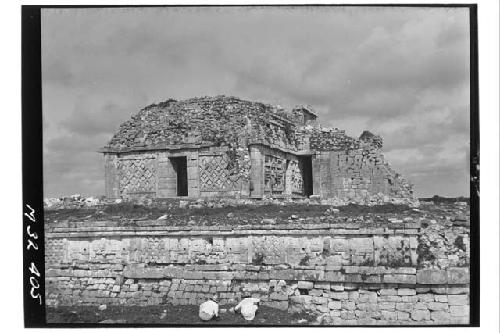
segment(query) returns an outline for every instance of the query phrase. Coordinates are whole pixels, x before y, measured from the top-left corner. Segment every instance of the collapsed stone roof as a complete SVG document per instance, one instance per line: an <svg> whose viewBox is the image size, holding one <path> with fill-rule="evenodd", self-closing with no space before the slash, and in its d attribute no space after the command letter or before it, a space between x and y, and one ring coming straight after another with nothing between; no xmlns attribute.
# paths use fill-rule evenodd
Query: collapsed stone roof
<svg viewBox="0 0 500 333"><path fill-rule="evenodd" d="M169 149L224 145L232 147L244 147L250 144L262 144L283 150L296 151L313 149L320 150L330 150L358 148L362 142L346 135L344 131L303 123L294 112L286 112L280 107L262 103L243 100L235 97L217 96L194 98L178 101L170 99L160 103L147 106L142 109L129 120L121 124L117 132L102 150L104 152L121 152L143 150ZM299 106L314 115L311 107Z"/></svg>
<svg viewBox="0 0 500 333"><path fill-rule="evenodd" d="M377 147L382 147L383 141L381 137L370 132L371 131L366 130L360 135L359 140Z"/></svg>

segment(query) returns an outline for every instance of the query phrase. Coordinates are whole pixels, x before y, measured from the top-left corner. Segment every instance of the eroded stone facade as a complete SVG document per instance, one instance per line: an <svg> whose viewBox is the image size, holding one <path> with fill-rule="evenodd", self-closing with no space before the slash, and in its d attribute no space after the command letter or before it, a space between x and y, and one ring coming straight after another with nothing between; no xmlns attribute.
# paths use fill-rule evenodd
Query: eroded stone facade
<svg viewBox="0 0 500 333"><path fill-rule="evenodd" d="M422 262L429 259L418 254L422 228L420 223L384 223L378 224L352 223L292 224L285 225L265 224L250 226L206 226L172 227L162 221L143 221L139 224L125 225L119 222L103 221L99 222L60 222L52 224L46 231L46 301L49 308L61 305L156 305L168 303L198 305L208 297L218 296L221 305L235 305L244 297L251 296L261 298L262 304L293 312L309 311L319 316L325 325L421 325L468 324L470 308L469 287L469 267L459 267L459 262L439 268L430 268ZM464 226L457 227L457 234L465 236Z"/></svg>
<svg viewBox="0 0 500 333"><path fill-rule="evenodd" d="M215 97L194 98L182 101L169 100L163 103L147 106L130 120L122 124L116 134L102 150L105 156L106 195L111 198L145 196L161 198L179 196L197 197L231 196L261 198L265 196L306 197L314 195L324 198L338 198L366 203L375 195L385 197L386 201L413 201L412 186L400 175L391 169L381 153L382 139L366 131L357 139L347 136L344 131L333 128L324 128L317 124L315 115L310 108L301 106L288 112L276 106L246 101L231 97L219 96Z"/></svg>

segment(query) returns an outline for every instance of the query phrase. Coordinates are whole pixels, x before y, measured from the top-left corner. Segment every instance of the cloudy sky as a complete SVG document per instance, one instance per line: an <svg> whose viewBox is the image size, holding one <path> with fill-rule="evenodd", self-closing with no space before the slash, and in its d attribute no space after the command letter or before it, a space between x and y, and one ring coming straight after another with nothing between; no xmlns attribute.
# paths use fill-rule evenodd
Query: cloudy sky
<svg viewBox="0 0 500 333"><path fill-rule="evenodd" d="M365 128L384 137L383 153L392 166L413 183L418 196L444 195L449 196L469 195L468 170L469 146L469 38L468 9L446 8L305 7L287 8L210 8L42 9L42 53L44 141L44 196L59 196L72 194L99 195L104 193L103 157L96 151L107 142L120 124L146 105L171 98L182 99L198 96L228 95L290 107L299 104L309 104L316 109L323 125L345 129L348 134L357 137Z"/></svg>

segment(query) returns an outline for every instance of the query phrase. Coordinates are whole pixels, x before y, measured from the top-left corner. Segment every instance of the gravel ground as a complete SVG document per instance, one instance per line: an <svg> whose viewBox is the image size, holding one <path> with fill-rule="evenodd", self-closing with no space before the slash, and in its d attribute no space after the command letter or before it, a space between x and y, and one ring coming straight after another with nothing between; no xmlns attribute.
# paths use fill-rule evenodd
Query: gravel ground
<svg viewBox="0 0 500 333"><path fill-rule="evenodd" d="M228 325L233 326L238 325L253 326L260 325L264 326L289 325L312 325L315 321L315 317L306 313L302 314L292 314L285 311L264 306L260 306L253 321L247 321L239 314L234 314L229 312L227 307L221 307L219 319L205 322L198 317L198 306L190 305L176 305L167 304L160 306L125 306L121 307L115 306L109 306L104 310L100 310L96 307L92 306L63 306L55 308L47 308L47 323L66 323L113 324L145 324L178 325L195 326L204 325Z"/></svg>

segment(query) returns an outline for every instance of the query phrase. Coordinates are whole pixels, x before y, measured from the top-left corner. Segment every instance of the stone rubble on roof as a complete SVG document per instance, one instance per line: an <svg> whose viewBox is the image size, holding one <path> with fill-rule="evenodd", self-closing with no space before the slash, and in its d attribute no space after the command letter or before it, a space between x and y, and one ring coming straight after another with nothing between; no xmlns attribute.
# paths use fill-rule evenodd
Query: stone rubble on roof
<svg viewBox="0 0 500 333"><path fill-rule="evenodd" d="M360 141L346 135L344 131L332 128L324 128L320 126L301 123L292 113L286 112L279 106L275 106L258 102L245 101L235 97L217 96L195 98L179 101L169 99L164 102L147 106L129 120L121 125L116 133L103 150L110 151L145 150L163 149L177 145L219 146L244 147L250 144L262 144L292 151L313 149L320 150L336 150L355 149L359 147ZM314 114L310 106L299 106L305 109Z"/></svg>

